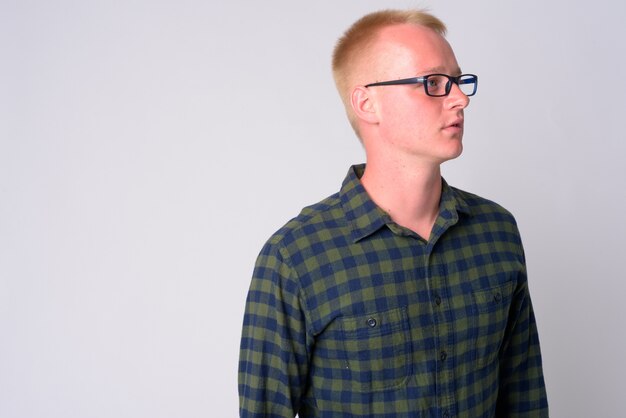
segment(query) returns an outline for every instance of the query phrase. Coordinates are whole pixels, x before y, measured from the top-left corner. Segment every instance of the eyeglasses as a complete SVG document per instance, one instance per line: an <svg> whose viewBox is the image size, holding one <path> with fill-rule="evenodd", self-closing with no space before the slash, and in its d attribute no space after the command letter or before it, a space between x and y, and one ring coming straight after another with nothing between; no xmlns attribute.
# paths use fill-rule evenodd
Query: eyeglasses
<svg viewBox="0 0 626 418"><path fill-rule="evenodd" d="M430 74L424 76L395 80L372 83L364 86L367 88L377 86L397 85L418 84L422 84L427 95L433 97L438 97L447 96L450 92L454 82L466 96L471 96L475 94L477 89L478 76L473 74L463 74L456 77L443 74Z"/></svg>

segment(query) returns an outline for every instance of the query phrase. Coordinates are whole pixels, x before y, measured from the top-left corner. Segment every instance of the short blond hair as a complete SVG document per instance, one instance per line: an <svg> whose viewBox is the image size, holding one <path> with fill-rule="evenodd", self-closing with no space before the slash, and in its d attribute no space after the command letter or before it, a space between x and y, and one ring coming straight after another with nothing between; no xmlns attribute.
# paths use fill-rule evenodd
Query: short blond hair
<svg viewBox="0 0 626 418"><path fill-rule="evenodd" d="M358 58L363 55L376 40L378 35L382 29L391 26L405 24L421 25L431 29L443 37L446 33L446 25L436 17L423 10L382 10L365 15L351 26L338 41L334 49L332 60L332 68L334 80L340 96L344 104L350 123L359 137L359 133L356 124L356 118L350 103L351 88L350 77L354 70L351 64L359 62Z"/></svg>

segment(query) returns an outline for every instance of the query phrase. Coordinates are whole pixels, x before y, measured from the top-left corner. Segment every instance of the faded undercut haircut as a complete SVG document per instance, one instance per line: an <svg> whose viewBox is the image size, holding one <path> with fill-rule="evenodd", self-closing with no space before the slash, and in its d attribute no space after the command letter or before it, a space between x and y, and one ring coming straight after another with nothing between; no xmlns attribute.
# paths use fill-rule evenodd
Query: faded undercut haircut
<svg viewBox="0 0 626 418"><path fill-rule="evenodd" d="M446 33L446 26L441 20L423 10L380 10L366 15L357 21L344 33L335 46L332 58L332 70L335 83L346 110L348 118L356 134L360 137L356 123L356 117L351 106L351 89L355 86L351 85L351 76L354 71L354 65L361 60L357 59L367 53L369 48L375 41L380 31L386 27L403 24L411 24L424 26L431 29L443 37Z"/></svg>

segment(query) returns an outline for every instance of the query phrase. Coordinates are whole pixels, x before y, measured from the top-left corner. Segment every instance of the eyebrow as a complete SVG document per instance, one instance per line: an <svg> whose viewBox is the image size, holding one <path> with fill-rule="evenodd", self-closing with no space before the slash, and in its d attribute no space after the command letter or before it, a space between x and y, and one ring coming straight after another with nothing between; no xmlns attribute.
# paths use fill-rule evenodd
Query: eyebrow
<svg viewBox="0 0 626 418"><path fill-rule="evenodd" d="M432 67L422 71L419 71L418 74L424 74L441 73L445 73L445 69L440 66L436 66L438 67ZM460 67L457 67L456 71L448 75L461 75L462 73Z"/></svg>

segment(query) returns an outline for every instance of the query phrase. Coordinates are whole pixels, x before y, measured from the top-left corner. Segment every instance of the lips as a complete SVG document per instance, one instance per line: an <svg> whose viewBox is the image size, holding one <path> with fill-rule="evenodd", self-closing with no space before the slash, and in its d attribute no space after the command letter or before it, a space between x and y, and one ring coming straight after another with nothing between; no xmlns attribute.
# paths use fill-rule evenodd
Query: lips
<svg viewBox="0 0 626 418"><path fill-rule="evenodd" d="M443 126L443 129L458 130L463 129L463 118L459 118L451 121Z"/></svg>
<svg viewBox="0 0 626 418"><path fill-rule="evenodd" d="M460 118L452 121L448 124L444 126L444 129L451 128L455 128L462 129L463 127L463 120L464 119Z"/></svg>

